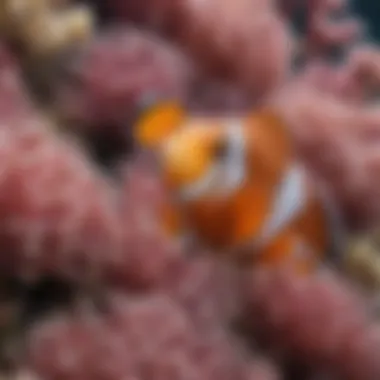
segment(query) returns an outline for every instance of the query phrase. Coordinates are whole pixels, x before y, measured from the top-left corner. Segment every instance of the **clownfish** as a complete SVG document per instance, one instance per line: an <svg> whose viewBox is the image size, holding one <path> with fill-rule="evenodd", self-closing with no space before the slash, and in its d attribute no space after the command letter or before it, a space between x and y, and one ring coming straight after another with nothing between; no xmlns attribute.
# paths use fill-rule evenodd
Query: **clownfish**
<svg viewBox="0 0 380 380"><path fill-rule="evenodd" d="M164 185L172 196L172 202L164 207L162 214L162 223L168 233L174 236L191 236L203 245L243 266L251 265L288 266L302 273L313 271L328 257L336 257L342 250L342 226L335 209L329 204L328 199L297 159L290 135L285 124L274 112L268 109L263 109L241 117L222 118L188 115L181 105L168 101L148 108L134 126L134 135L140 146L154 152Z"/></svg>

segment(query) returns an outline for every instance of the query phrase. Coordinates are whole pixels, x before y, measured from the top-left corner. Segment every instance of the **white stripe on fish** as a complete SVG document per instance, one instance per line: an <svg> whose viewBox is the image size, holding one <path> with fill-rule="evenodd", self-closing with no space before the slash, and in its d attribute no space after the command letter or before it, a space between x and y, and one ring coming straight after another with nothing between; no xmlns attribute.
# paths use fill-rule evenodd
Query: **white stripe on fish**
<svg viewBox="0 0 380 380"><path fill-rule="evenodd" d="M241 185L245 178L246 174L245 149L245 140L243 130L242 122L231 121L227 126L227 154L225 159L217 162L208 170L206 174L197 181L183 188L181 192L181 199L185 201L191 201L207 195L226 195L237 189Z"/></svg>
<svg viewBox="0 0 380 380"><path fill-rule="evenodd" d="M274 206L264 221L260 232L254 236L247 242L231 249L244 252L249 248L259 251L278 236L288 224L295 220L305 208L308 200L307 194L305 172L297 165L293 164L286 172L281 182L277 193L272 204Z"/></svg>

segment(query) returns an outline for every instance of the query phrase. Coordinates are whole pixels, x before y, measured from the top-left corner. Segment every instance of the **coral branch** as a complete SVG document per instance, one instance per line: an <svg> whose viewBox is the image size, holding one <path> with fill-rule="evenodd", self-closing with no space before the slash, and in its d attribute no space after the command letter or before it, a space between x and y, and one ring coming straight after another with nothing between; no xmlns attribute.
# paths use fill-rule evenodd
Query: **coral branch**
<svg viewBox="0 0 380 380"><path fill-rule="evenodd" d="M131 19L151 26L179 44L192 56L203 69L212 76L224 79L228 78L248 88L257 96L268 92L279 83L289 74L293 42L290 30L277 11L273 1L269 0L238 0L233 2L216 0L203 1L189 0L180 0L176 1L158 0L149 1L149 5L143 6L133 1L126 1L114 0L110 6L115 8L115 13L122 17L127 21Z"/></svg>
<svg viewBox="0 0 380 380"><path fill-rule="evenodd" d="M319 51L331 47L340 47L345 46L353 41L360 35L361 29L361 25L357 18L347 18L337 21L332 18L335 13L344 11L347 5L345 0L312 0L308 6L309 19L308 23L307 38L308 39L306 47L309 51Z"/></svg>
<svg viewBox="0 0 380 380"><path fill-rule="evenodd" d="M249 323L269 340L271 344L296 358L298 362L303 362L316 368L323 368L334 375L348 380L374 380L380 376L380 364L378 360L380 352L380 327L371 323L368 312L360 299L353 290L332 274L324 274L317 278L297 279L285 273L263 273L255 273L249 288L249 304L250 318Z"/></svg>
<svg viewBox="0 0 380 380"><path fill-rule="evenodd" d="M136 110L143 96L152 93L158 96L183 99L186 94L188 85L191 75L190 65L177 50L154 35L129 27L109 30L97 36L97 39L90 43L72 60L67 64L65 69L66 73L56 87L57 99L57 105L65 119L76 121L89 129L112 128L115 134L121 138L128 136L128 124L134 119Z"/></svg>
<svg viewBox="0 0 380 380"><path fill-rule="evenodd" d="M1 168L0 191L0 231L1 252L0 259L2 272L35 277L46 274L52 274L78 280L97 271L105 260L112 260L112 255L120 254L121 245L121 227L111 189L75 146L60 140L46 129L40 120L27 119L22 122L1 125L0 164Z"/></svg>
<svg viewBox="0 0 380 380"><path fill-rule="evenodd" d="M200 335L179 307L165 296L148 296L143 299L129 300L119 296L109 300L106 313L100 314L96 312L86 311L79 315L63 316L41 324L34 329L29 336L28 359L28 367L43 378L69 380L97 377L110 380L123 378L170 379L181 379L270 380L279 379L276 369L264 361L245 361L241 351L222 335Z"/></svg>

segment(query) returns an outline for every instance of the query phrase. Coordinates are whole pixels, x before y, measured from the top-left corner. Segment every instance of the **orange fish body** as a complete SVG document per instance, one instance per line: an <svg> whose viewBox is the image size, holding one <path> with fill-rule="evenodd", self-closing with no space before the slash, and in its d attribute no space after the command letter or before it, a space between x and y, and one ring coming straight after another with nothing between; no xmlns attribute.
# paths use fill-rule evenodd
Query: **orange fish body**
<svg viewBox="0 0 380 380"><path fill-rule="evenodd" d="M173 203L166 206L163 213L164 225L171 234L180 234L184 231L189 232L198 240L215 251L243 265L287 265L302 273L313 271L323 259L331 244L334 233L328 209L317 187L296 160L293 151L291 140L279 119L269 111L263 111L244 118L228 119L185 117L173 124L173 129L169 132L166 124L164 135L155 146L165 183L173 195Z"/></svg>

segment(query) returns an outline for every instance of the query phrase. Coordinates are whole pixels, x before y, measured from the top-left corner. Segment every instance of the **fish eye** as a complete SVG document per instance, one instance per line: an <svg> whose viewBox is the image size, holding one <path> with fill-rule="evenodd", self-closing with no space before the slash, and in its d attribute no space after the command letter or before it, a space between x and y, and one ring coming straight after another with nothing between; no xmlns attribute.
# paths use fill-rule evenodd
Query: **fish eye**
<svg viewBox="0 0 380 380"><path fill-rule="evenodd" d="M225 140L220 140L216 145L214 149L214 157L220 160L224 160L228 155L228 150L229 152L228 146L228 142Z"/></svg>

